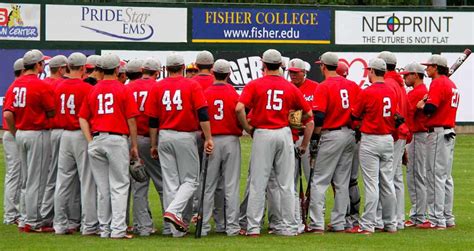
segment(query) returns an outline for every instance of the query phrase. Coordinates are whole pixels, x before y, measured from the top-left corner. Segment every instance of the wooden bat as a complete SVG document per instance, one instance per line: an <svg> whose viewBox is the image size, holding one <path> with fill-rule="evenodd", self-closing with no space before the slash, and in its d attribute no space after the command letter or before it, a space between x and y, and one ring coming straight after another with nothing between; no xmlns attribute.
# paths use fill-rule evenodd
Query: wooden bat
<svg viewBox="0 0 474 251"><path fill-rule="evenodd" d="M450 68L449 70L448 77L450 76L464 63L471 53L471 50L467 48L466 48L463 53Z"/></svg>
<svg viewBox="0 0 474 251"><path fill-rule="evenodd" d="M209 154L206 154L203 165L202 174L202 184L201 195L199 199L198 210L197 221L196 225L195 238L201 238L203 219L203 210L204 198L206 181L208 165L209 158Z"/></svg>

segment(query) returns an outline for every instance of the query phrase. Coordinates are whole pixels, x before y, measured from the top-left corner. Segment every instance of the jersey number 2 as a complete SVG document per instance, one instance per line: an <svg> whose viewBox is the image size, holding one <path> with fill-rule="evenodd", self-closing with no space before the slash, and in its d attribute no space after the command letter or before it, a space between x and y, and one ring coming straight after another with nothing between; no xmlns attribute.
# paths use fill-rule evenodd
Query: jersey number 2
<svg viewBox="0 0 474 251"><path fill-rule="evenodd" d="M271 90L271 89L267 91L267 102L266 109L269 110L273 110L278 111L282 110L283 101L281 97L280 96L284 94L283 90Z"/></svg>
<svg viewBox="0 0 474 251"><path fill-rule="evenodd" d="M391 115L391 102L390 98L386 97L384 97L383 100L383 105L384 103L383 110L383 117L390 117Z"/></svg>
<svg viewBox="0 0 474 251"><path fill-rule="evenodd" d="M460 97L458 89L454 88L452 88L452 95L451 106L455 108L457 108L459 104L459 99Z"/></svg>

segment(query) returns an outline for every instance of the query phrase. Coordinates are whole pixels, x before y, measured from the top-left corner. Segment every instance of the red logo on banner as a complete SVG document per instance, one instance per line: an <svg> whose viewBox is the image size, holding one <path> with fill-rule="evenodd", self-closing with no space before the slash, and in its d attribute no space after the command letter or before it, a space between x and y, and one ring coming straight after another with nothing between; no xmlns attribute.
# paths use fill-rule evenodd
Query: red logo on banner
<svg viewBox="0 0 474 251"><path fill-rule="evenodd" d="M355 64L358 67L356 68L361 67L363 72L362 76L356 76L358 77L351 79L354 81L359 84L360 87L362 87L366 80L368 75L368 70L365 68L368 66L366 61L365 60L361 58L357 58L353 59L350 63L345 59L340 58L342 59L339 60L345 63L349 66L349 75L351 72L350 68ZM356 72L359 72L360 70L361 69L356 69Z"/></svg>
<svg viewBox="0 0 474 251"><path fill-rule="evenodd" d="M5 8L0 8L0 26L7 26L8 20L8 10Z"/></svg>

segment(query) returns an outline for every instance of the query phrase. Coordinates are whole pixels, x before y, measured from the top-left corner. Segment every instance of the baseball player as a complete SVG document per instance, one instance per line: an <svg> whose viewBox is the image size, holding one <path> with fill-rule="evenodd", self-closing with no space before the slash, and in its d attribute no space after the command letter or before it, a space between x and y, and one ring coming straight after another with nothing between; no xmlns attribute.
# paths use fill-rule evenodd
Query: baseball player
<svg viewBox="0 0 474 251"><path fill-rule="evenodd" d="M70 55L68 59L68 66L70 70L69 77L58 84L55 90L56 109L57 113L55 117L55 127L62 131L58 152L58 164L57 171L56 190L54 196L54 228L56 234L71 234L77 226L71 224L71 219L73 211L69 210L68 200L75 195L74 190L75 179L80 181L81 201L82 215L82 222L81 226L83 235L96 235L98 225L97 212L97 189L93 177L87 154L87 141L80 129L78 114L82 103L92 88L93 87L81 79L85 71L86 56L78 51Z"/></svg>
<svg viewBox="0 0 474 251"><path fill-rule="evenodd" d="M196 132L198 128L198 120L205 137L204 149L207 154L211 154L214 146L211 133L207 105L202 89L197 82L183 77L185 67L183 56L173 53L166 58L166 70L170 75L152 87L149 99L145 108L145 114L150 117L150 124L151 154L153 158L157 159L159 155L163 178L164 208L164 220L172 224L173 237L182 237L188 229L188 225L182 218L183 212L198 186L199 174L199 158L196 137ZM159 127L159 140L157 137Z"/></svg>
<svg viewBox="0 0 474 251"><path fill-rule="evenodd" d="M93 86L97 84L97 82L103 79L104 75L102 68L100 66L100 56L96 55L89 55L91 56L87 57L86 66L87 70L85 76L84 81L88 83Z"/></svg>
<svg viewBox="0 0 474 251"><path fill-rule="evenodd" d="M230 74L230 65L228 61L221 59L216 61L213 67L212 72L216 80L214 84L206 89L204 93L209 105L209 110L211 130L215 144L214 153L209 159L207 174L207 183L205 184L204 207L203 228L202 235L207 235L211 228L209 223L214 205L214 196L218 183L225 184L225 209L226 215L225 230L228 236L233 236L238 235L240 230L239 223L239 196L241 151L239 138L242 134L242 130L235 114L235 107L238 101L239 96L234 87L228 84L227 81Z"/></svg>
<svg viewBox="0 0 474 251"><path fill-rule="evenodd" d="M21 162L20 160L16 142L14 137L10 132L7 123L3 117L3 131L4 129L3 139L4 157L6 166L4 190L4 208L3 223L8 225L11 224L18 224L20 215L19 209L21 181ZM23 59L22 58L15 60L13 67L15 80L23 75L24 68ZM7 93L12 91L8 90Z"/></svg>
<svg viewBox="0 0 474 251"><path fill-rule="evenodd" d="M295 148L297 152L295 171L295 192L298 182L299 175L304 175L300 171L300 165L301 165L307 182L309 181L310 171L310 156L307 150L314 128L314 123L310 118L302 123L306 124L304 129L292 129L293 139L295 142ZM312 106L312 102L314 101L314 93L317 87L318 83L306 78L306 64L303 60L296 58L289 61L289 66L288 70L292 84L299 88L308 104ZM301 218L301 211L298 193L295 193L296 198L295 207L295 215L296 219L299 224L298 233L303 233L305 228Z"/></svg>
<svg viewBox="0 0 474 251"><path fill-rule="evenodd" d="M359 91L358 86L338 75L336 71L339 59L335 53L329 52L325 52L320 58L319 62L321 71L326 78L318 87L315 92L315 100L313 103L313 108L316 138L320 138L320 148L316 162L311 189L310 213L311 223L309 228L309 232L318 233L323 233L324 229L325 194L332 180L335 192L334 207L331 214L331 226L330 231L341 232L345 231L345 217L349 200L349 194L348 192L353 153L355 141L351 127L350 113L356 97Z"/></svg>
<svg viewBox="0 0 474 251"><path fill-rule="evenodd" d="M361 120L361 125L360 129L362 136L360 144L359 155L362 174L364 183L365 199L364 213L362 215L359 226L356 226L346 232L364 234L371 234L375 231L377 206L380 198L384 212L383 217L385 231L393 233L397 231L397 226L395 210L396 208L395 191L392 178L393 168L393 139L391 134L395 131L396 123L395 119L397 99L394 93L390 87L384 83L384 75L387 70L385 60L376 58L369 61L369 81L373 84L361 91L358 96L356 104L352 111L351 116L352 120Z"/></svg>
<svg viewBox="0 0 474 251"><path fill-rule="evenodd" d="M346 229L349 229L353 227L358 225L359 219L360 204L361 198L360 193L358 185L359 155L360 137L360 132L358 129L355 131L356 141L354 146L351 171L349 183L349 202L347 211L346 216ZM338 65L336 69L336 73L341 76L345 78L354 85L358 86L356 83L348 79L347 78L349 71L349 66L343 61L339 60ZM352 128L355 129L357 125L353 123ZM357 100L357 97L354 98Z"/></svg>
<svg viewBox="0 0 474 251"><path fill-rule="evenodd" d="M119 73L117 77L117 80L123 84L125 84L127 81L126 67L127 63L125 61L121 61L120 64L119 69Z"/></svg>
<svg viewBox="0 0 474 251"><path fill-rule="evenodd" d="M208 51L202 51L197 54L195 62L196 66L198 69L198 73L193 78L193 80L197 81L200 85L204 92L209 86L213 85L214 81L214 77L211 73L211 70L213 66L214 62L214 58L212 54Z"/></svg>
<svg viewBox="0 0 474 251"><path fill-rule="evenodd" d="M265 199L265 193L271 172L274 170L276 180L279 185L279 207L275 210L282 216L274 230L276 234L292 236L297 234L298 225L296 221L294 211L295 207L294 192L294 168L287 168L294 166L294 146L288 120L289 110L303 110L304 120L312 116L311 108L305 100L301 92L293 85L280 76L279 71L282 60L281 53L271 48L263 54L262 60L265 73L264 77L250 82L244 89L237 105L236 110L240 124L249 134L253 135L250 175L249 196L247 210L247 218L248 222L247 231L248 236L256 237L260 236L260 223L262 219ZM251 109L253 114L249 125L246 116L245 108Z"/></svg>
<svg viewBox="0 0 474 251"><path fill-rule="evenodd" d="M137 137L139 154L144 162L145 167L160 197L161 205L163 204L163 185L161 169L159 162L151 157L150 152L150 144L151 144L148 124L149 120L148 116L144 114L145 104L149 97L152 86L156 84L156 79L160 76L161 63L153 58L149 58L144 61L138 60L131 60L127 65L127 74L130 79L130 83L125 87L133 94L139 108L140 114L137 118L138 139ZM133 210L134 231L141 236L148 236L154 232L153 222L149 207L148 198L148 193L150 181L140 182L132 180ZM171 234L171 230L165 226L163 230L163 234ZM135 79L135 77L143 74L143 78Z"/></svg>
<svg viewBox="0 0 474 251"><path fill-rule="evenodd" d="M197 75L199 70L194 62L189 64L186 67L186 78L192 78Z"/></svg>
<svg viewBox="0 0 474 251"><path fill-rule="evenodd" d="M408 191L410 196L411 208L409 218L405 223L405 227L410 227L423 224L426 220L426 170L425 166L426 160L426 146L427 134L426 121L427 119L422 110L417 108L417 103L427 95L428 91L423 81L425 70L423 66L414 62L405 66L404 71L399 73L404 76L406 86L413 88L407 95L408 101L408 114L406 118L406 123L409 129L412 138L411 142L407 145L408 159L406 175Z"/></svg>
<svg viewBox="0 0 474 251"><path fill-rule="evenodd" d="M132 94L127 91L122 83L117 80L118 70L120 63L118 56L111 54L101 55L100 65L104 72L104 79L98 82L84 100L79 115L79 120L82 131L88 142L88 153L91 164L92 173L98 190L98 218L100 226L100 237L105 238L131 238L134 236L126 234L127 226L125 221L129 186L129 159L138 159L137 140L137 129L135 117L139 115L138 109ZM130 152L127 138L130 134Z"/></svg>
<svg viewBox="0 0 474 251"><path fill-rule="evenodd" d="M50 76L45 78L44 81L51 84L55 85L57 80L62 79L65 74L66 74L67 64L67 59L68 58L63 55L57 55L50 59L49 63L50 75Z"/></svg>
<svg viewBox="0 0 474 251"><path fill-rule="evenodd" d="M403 172L402 167L402 158L405 151L406 139L408 135L409 131L405 124L403 124L393 134L395 142L394 143L394 149L393 162L394 166L393 173L393 182L395 187L396 203L397 229L404 229L405 214ZM388 51L383 51L377 56L386 62L387 70L384 76L384 83L393 90L397 97L397 110L401 116L405 118L407 115L407 101L406 92L403 80L399 74L395 71L397 60L394 54ZM381 230L383 229L382 213L383 209L379 202L379 208L377 214L377 228Z"/></svg>
<svg viewBox="0 0 474 251"><path fill-rule="evenodd" d="M17 79L10 88L11 92L7 92L4 107L4 116L10 131L16 140L21 161L21 179L20 216L19 230L26 232L50 232L54 231L53 229L42 225L42 220L40 214L41 203L44 193L48 168L51 158L50 133L48 129L48 118L54 117L55 111L52 87L39 79L37 75L43 71L44 62L42 53L38 50L32 50L25 53L23 60L25 69L24 75Z"/></svg>
<svg viewBox="0 0 474 251"><path fill-rule="evenodd" d="M420 225L421 228L426 228L443 230L451 227L455 227L455 219L452 211L453 207L453 195L454 183L451 175L452 169L455 140L456 135L454 129L457 109L459 104L460 96L459 92L456 86L447 76L449 69L445 57L435 54L430 57L427 63L422 64L427 66L426 71L428 77L432 78L427 100L420 100L416 107L423 110L424 114L428 116L426 126L428 129L428 134L426 144L426 170L427 204L429 217L429 221Z"/></svg>

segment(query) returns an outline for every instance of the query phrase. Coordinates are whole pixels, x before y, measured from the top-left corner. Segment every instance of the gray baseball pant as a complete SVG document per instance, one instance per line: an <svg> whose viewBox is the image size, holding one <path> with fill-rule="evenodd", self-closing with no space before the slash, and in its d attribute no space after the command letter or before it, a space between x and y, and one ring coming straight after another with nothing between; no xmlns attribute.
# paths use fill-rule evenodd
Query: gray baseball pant
<svg viewBox="0 0 474 251"><path fill-rule="evenodd" d="M159 130L159 144L158 149L160 161L162 169L163 181L163 186L164 204L165 212L169 212L174 214L181 218L183 217L183 213L188 205L191 198L198 187L199 173L199 158L195 132L182 132L171 130ZM173 236L179 236L183 235L172 226L172 230Z"/></svg>
<svg viewBox="0 0 474 251"><path fill-rule="evenodd" d="M215 195L218 183L226 184L224 189L225 193L226 231L228 236L238 235L240 230L239 223L239 199L240 177L240 168L241 154L240 141L238 136L226 135L217 135L213 137L215 145L214 152L209 158L206 183L205 186L204 205L203 228L203 234L207 234L211 230L210 221L215 201Z"/></svg>
<svg viewBox="0 0 474 251"><path fill-rule="evenodd" d="M18 148L15 138L9 131L5 131L3 135L3 143L5 163L6 166L4 186L4 207L3 224L14 224L16 220L20 217L19 205L20 201L21 185L21 161L19 157Z"/></svg>
<svg viewBox="0 0 474 251"><path fill-rule="evenodd" d="M453 194L454 186L451 174L454 149L455 139L448 139L444 136L450 133L454 133L454 129L445 129L441 127L436 127L433 132L428 133L426 148L426 162L427 172L426 177L427 185L427 205L429 217L429 221L433 224L442 227L450 226L455 224L452 212L453 202Z"/></svg>
<svg viewBox="0 0 474 251"><path fill-rule="evenodd" d="M335 191L335 201L333 209L331 213L331 223L333 231L341 231L345 229L345 217L347 210L347 206L349 202L349 184L355 140L353 136L353 131L346 127L341 128L343 129L331 131L326 130L322 131L319 150L316 162L311 188L311 196L309 214L311 220L310 229L324 230L325 226L324 222L325 200L325 194L332 180Z"/></svg>
<svg viewBox="0 0 474 251"><path fill-rule="evenodd" d="M24 227L26 223L34 229L42 227L42 220L40 212L41 205L44 194L48 171L51 160L51 153L50 130L44 130L34 131L32 130L18 130L16 134L16 141L18 146L19 154L21 161L21 185L20 208L20 214L21 214L19 227Z"/></svg>
<svg viewBox="0 0 474 251"><path fill-rule="evenodd" d="M360 142L354 144L354 149L353 153L352 166L350 177L349 186L349 202L347 211L346 216L346 228L351 228L359 224L360 214L359 216L361 198L358 184L359 164L359 154Z"/></svg>
<svg viewBox="0 0 474 251"><path fill-rule="evenodd" d="M150 154L150 137L138 136L138 144L139 156L144 162L146 171L151 178L144 182L138 182L132 179L133 209L133 214L134 228L139 235L146 236L150 234L153 230L153 221L149 206L148 195L150 183L150 180L152 181L159 196L161 207L161 211L164 212L163 203L163 185L161 168L159 160L153 159ZM171 234L171 232L169 224L165 224L163 230L163 234Z"/></svg>
<svg viewBox="0 0 474 251"><path fill-rule="evenodd" d="M294 209L294 193L295 195L294 186L294 145L292 141L291 130L287 127L273 130L265 129L256 129L253 136L251 160L249 196L247 210L247 218L248 222L247 231L248 234L260 234L260 224L264 214L265 192L272 170L275 170L275 178L278 185L277 192L279 203L275 203L277 212L281 214L281 220L275 229L277 234L292 236L296 235L298 225L295 218Z"/></svg>
<svg viewBox="0 0 474 251"><path fill-rule="evenodd" d="M88 143L81 131L82 130L65 130L62 136L59 150L58 167L58 174L54 199L54 208L55 212L54 221L54 227L57 234L65 233L68 228L73 228L68 220L74 217L75 212L70 208L71 198L75 198L77 189L74 185L79 184L79 188L81 205L81 217L79 217L81 224L81 232L86 235L92 234L96 233L98 227L97 204L97 188L93 178L87 150Z"/></svg>
<svg viewBox="0 0 474 251"><path fill-rule="evenodd" d="M372 135L363 133L360 145L359 154L362 175L364 183L365 200L364 211L361 218L360 225L362 230L374 232L376 223L376 218L377 206L380 198L383 207L382 217L385 229L389 231L394 231L397 229L396 220L396 204L395 189L393 183L393 139L391 135Z"/></svg>
<svg viewBox="0 0 474 251"><path fill-rule="evenodd" d="M129 160L130 162L128 142L126 136L112 135L105 133L101 133L89 143L88 148L89 159L91 163L91 168L95 183L96 183L98 192L98 217L101 237L105 238L110 237L119 238L125 236L127 228L126 220L126 214L128 193L130 185L129 170Z"/></svg>
<svg viewBox="0 0 474 251"><path fill-rule="evenodd" d="M427 132L418 132L413 134L413 138L411 143L407 145L408 161L406 174L407 184L411 205L410 214L409 216L411 221L415 224L421 224L426 221L427 204L426 203L426 155L426 148Z"/></svg>
<svg viewBox="0 0 474 251"><path fill-rule="evenodd" d="M309 182L310 170L311 169L310 162L310 156L309 149L307 148L304 154L301 156L303 173L307 183ZM301 144L303 140L303 136L300 136L298 140L295 143L295 147L299 147ZM296 180L299 178L299 174L295 176L295 184L296 182L297 184ZM295 167L298 169L299 169L299 167Z"/></svg>

